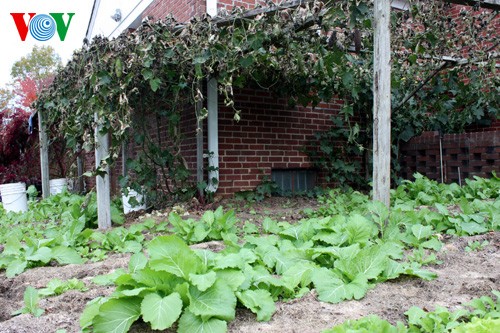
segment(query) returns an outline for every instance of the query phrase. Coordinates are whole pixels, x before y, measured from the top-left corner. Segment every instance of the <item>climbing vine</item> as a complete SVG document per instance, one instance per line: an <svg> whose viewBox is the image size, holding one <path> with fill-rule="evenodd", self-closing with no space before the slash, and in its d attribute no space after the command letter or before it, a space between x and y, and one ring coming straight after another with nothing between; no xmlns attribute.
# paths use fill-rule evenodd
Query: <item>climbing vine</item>
<svg viewBox="0 0 500 333"><path fill-rule="evenodd" d="M159 122L169 120L169 148L155 151L164 157L156 161L169 171L186 164L178 153L182 138L179 127L182 112L205 100L202 84L209 78L218 78L220 92L227 106L234 106L233 87L257 86L288 97L291 103L314 106L335 96L345 101L340 116L351 133L347 135L348 141L366 149L370 148L372 60L372 2L368 0L304 1L298 6L277 10L279 5L247 12L237 7L228 16L213 18L206 16L194 18L189 23L181 24L170 17L157 22L145 21L136 31L123 34L112 41L98 36L78 51L38 100L36 107L47 114L47 122L64 134L70 148L80 145L89 151L94 145L94 130L98 128L112 137L111 155L102 163L111 163L117 158L121 143L142 136L146 139L150 132L140 132L140 126L131 126L133 119L144 118L153 113ZM476 121L498 116L498 77L494 74L497 61L491 54L499 44L494 30L498 20L496 13L472 7L457 18L446 19L450 5L440 1L411 0L409 10L392 12L393 42L393 137L402 141L438 125L447 130L459 130ZM444 56L468 59L440 66ZM206 109L195 110L198 120L206 117ZM452 71L439 71L429 80L425 80L439 68L454 67ZM234 119L245 117L234 109ZM360 142L357 137L361 127L364 139ZM429 82L421 89L416 89L424 80Z"/></svg>

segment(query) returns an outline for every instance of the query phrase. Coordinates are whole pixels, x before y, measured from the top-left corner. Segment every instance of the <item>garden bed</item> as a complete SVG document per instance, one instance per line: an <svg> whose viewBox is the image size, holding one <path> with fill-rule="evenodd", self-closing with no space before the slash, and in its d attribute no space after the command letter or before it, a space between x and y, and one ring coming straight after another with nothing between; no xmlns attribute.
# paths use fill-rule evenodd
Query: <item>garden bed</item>
<svg viewBox="0 0 500 333"><path fill-rule="evenodd" d="M390 210L360 192L333 190L317 199L295 198L269 198L263 201L245 200L223 201L203 208L193 200L191 204L175 206L163 211L132 215L124 219L119 213L119 207L113 207L114 223L122 225L106 230L95 229L95 195L83 197L63 193L38 202L31 202L29 212L19 215L1 213L0 235L0 332L97 332L104 333L147 332L169 328L168 332L319 332L345 322L336 332L347 332L352 325L362 325L369 332L401 322L410 326L410 332L429 332L424 326L439 326L444 333L459 325L462 333L465 325L500 325L500 271L499 178L475 179L464 186L439 184L416 174L416 182L406 182L392 192L393 205ZM376 315L389 322L383 322L367 315ZM407 332L406 328L401 326L393 332ZM470 310L451 314L464 306ZM345 320L363 318L354 323ZM466 305L475 298L474 305Z"/></svg>
<svg viewBox="0 0 500 333"><path fill-rule="evenodd" d="M228 332L250 333L257 332L319 332L349 319L355 319L371 314L376 314L392 323L405 320L404 312L412 306L417 306L432 311L436 305L447 307L451 310L455 310L462 304L483 295L491 295L491 291L500 289L500 232L491 232L483 235L464 237L449 237L444 240L445 246L439 251L438 258L444 263L427 267L431 271L438 274L438 279L431 281L405 277L379 284L367 293L366 297L358 301L354 300L333 304L318 301L316 293L312 291L301 298L276 304L277 310L269 322L257 322L254 314L245 309L237 309L235 320L229 323ZM118 268L126 268L131 255L123 254L114 254L104 261L79 265L68 265L60 267L42 267L31 269L11 279L6 278L5 272L0 273L0 333L34 333L55 332L60 329L68 332L80 332L79 318L87 302L98 296L110 295L115 287L94 285L91 281L92 277L109 273ZM54 277L63 280L77 278L84 281L90 290L84 292L72 290L58 296L41 299L39 306L46 311L41 317L35 318L30 314L23 314L12 318L11 313L23 306L23 294L26 287L44 288ZM465 251L469 243L486 240L490 243L483 248L473 251ZM146 323L138 322L132 326L130 332L153 332ZM285 216L297 211L295 205L291 203L290 210L283 209L278 213ZM254 210L267 210L273 201L260 205L253 205ZM285 199L273 199L279 201Z"/></svg>

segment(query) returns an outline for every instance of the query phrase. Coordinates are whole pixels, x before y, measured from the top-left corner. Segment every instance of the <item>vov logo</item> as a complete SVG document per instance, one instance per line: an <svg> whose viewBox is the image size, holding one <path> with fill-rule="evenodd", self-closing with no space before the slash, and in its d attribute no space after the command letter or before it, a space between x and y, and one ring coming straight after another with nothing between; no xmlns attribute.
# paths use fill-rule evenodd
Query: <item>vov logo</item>
<svg viewBox="0 0 500 333"><path fill-rule="evenodd" d="M65 40L72 18L76 13L66 13L69 17L67 23L65 23L63 17L64 13L54 13L44 14L28 13L29 17L27 24L24 18L26 13L9 13L13 18L20 37L22 41L25 41L28 33L38 41L47 41L54 37L56 30L61 41Z"/></svg>

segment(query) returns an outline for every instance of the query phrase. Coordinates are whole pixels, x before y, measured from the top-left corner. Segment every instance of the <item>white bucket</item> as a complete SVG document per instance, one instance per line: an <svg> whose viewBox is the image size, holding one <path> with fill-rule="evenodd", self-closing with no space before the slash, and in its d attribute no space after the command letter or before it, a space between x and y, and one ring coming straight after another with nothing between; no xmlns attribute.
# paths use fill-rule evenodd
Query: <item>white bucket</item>
<svg viewBox="0 0 500 333"><path fill-rule="evenodd" d="M27 202L26 187L26 183L14 183L10 184L6 184L0 185L0 194L2 198L2 203L4 208L8 213L9 211L16 212L23 212L27 211L28 207Z"/></svg>
<svg viewBox="0 0 500 333"><path fill-rule="evenodd" d="M124 214L135 211L144 210L146 209L145 196L142 194L137 193L136 191L132 189L128 189L128 195L122 194L122 198L123 208ZM135 199L139 204L135 206L133 206L129 203L129 199L132 199L130 198L135 198Z"/></svg>
<svg viewBox="0 0 500 333"><path fill-rule="evenodd" d="M54 179L50 180L50 194L53 195L63 192L64 189L67 188L67 179L65 178L61 178L57 179Z"/></svg>

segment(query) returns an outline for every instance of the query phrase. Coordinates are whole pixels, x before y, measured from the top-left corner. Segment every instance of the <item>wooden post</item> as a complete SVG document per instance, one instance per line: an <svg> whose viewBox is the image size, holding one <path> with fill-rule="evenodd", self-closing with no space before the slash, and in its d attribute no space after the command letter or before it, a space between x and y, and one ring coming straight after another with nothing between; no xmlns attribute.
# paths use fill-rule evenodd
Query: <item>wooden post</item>
<svg viewBox="0 0 500 333"><path fill-rule="evenodd" d="M104 171L107 173L103 176L96 176L97 207L98 215L98 225L99 229L107 229L111 227L110 198L110 187L109 166L106 166ZM95 131L96 148L95 146L95 154L96 168L100 165L102 160L109 155L109 142L108 133L101 134L102 126L98 124ZM98 123L98 115L95 113L95 121Z"/></svg>
<svg viewBox="0 0 500 333"><path fill-rule="evenodd" d="M39 138L40 144L40 163L41 169L42 191L42 197L45 198L49 197L50 193L49 176L49 160L48 145L48 141L47 134L44 121L43 120L42 112L38 111Z"/></svg>
<svg viewBox="0 0 500 333"><path fill-rule="evenodd" d="M390 39L390 1L384 0L374 0L374 23L375 27L374 38L374 67L373 90L374 95L373 116L373 200L382 201L388 208L390 204L390 175L391 153L391 91L390 82L391 78Z"/></svg>
<svg viewBox="0 0 500 333"><path fill-rule="evenodd" d="M76 193L81 194L84 192L84 184L83 173L84 165L82 156L83 152L81 146L81 144L77 144L76 148L77 160L76 159L77 167L77 179L75 183L75 189Z"/></svg>

